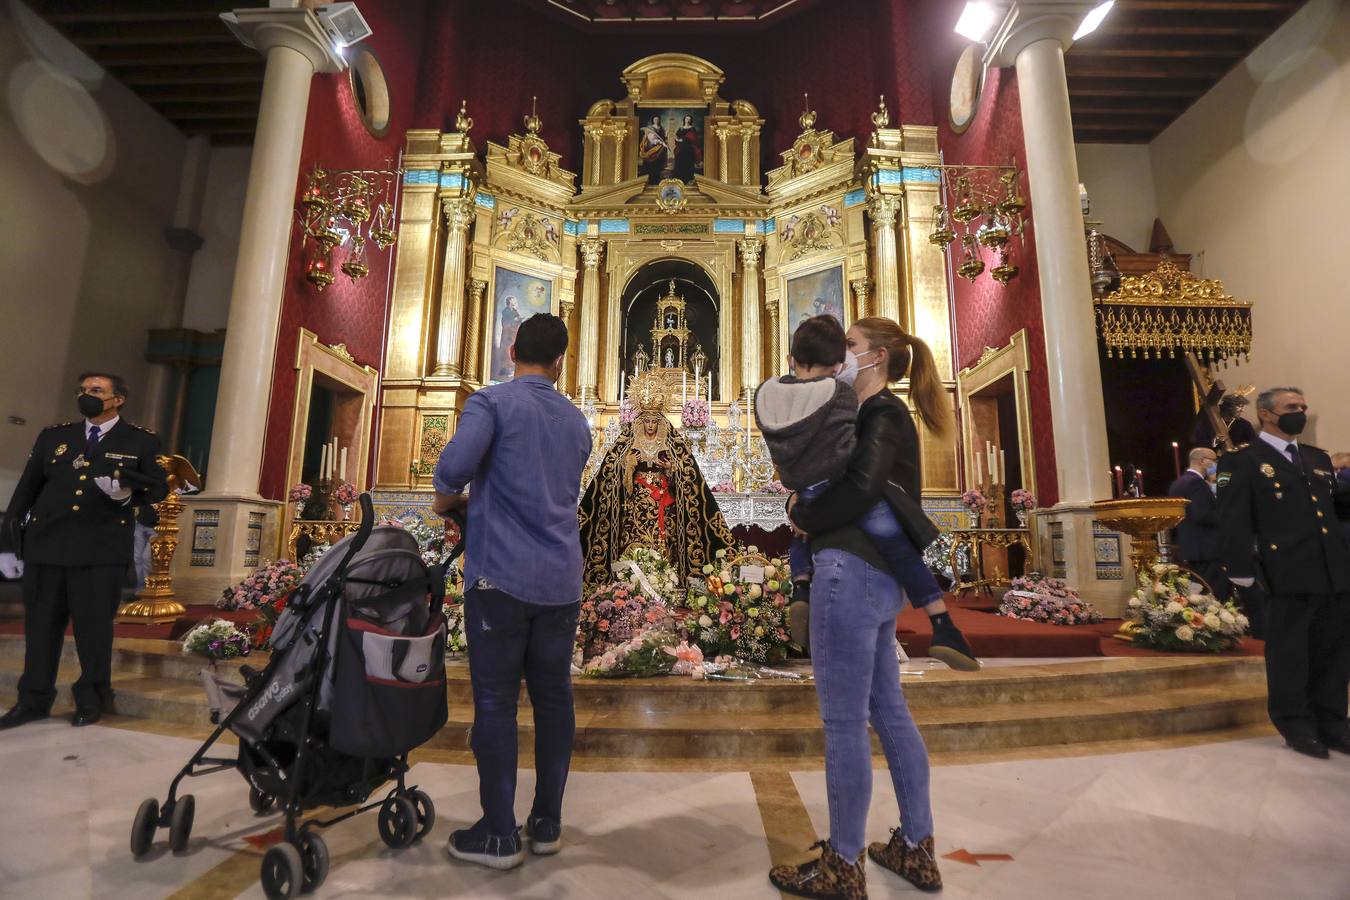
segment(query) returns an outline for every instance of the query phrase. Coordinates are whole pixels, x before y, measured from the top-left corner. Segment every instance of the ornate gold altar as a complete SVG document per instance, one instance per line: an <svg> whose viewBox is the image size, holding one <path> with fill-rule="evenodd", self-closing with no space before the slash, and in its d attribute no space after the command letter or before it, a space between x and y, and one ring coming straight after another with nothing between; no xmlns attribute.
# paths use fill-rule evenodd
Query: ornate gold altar
<svg viewBox="0 0 1350 900"><path fill-rule="evenodd" d="M433 461L455 429L458 414L474 389L512 377L508 350L521 321L540 311L560 315L573 335L560 388L587 409L598 432L620 412L621 383L636 367L628 327L636 305L673 294L687 302L673 331L657 320L646 363L665 369L667 347L676 353L665 381L675 390L686 376L699 397L711 395L713 416L724 416L733 399L743 403L762 378L783 370L790 331L803 317L829 312L846 324L872 313L891 317L929 342L952 392L956 388L944 249L928 241L941 189L936 127L904 125L892 128L883 109L864 148L821 127L809 107L800 118L801 133L771 171L760 172L762 120L753 102L722 99L723 71L706 60L677 53L641 59L623 71L624 97L594 102L579 122L585 138L579 174L568 170L540 135L540 114L532 108L520 133L478 151L466 103L452 131L411 130L401 164L405 173L380 416L376 488L385 491L427 490ZM956 493L955 444L924 437L924 484L930 493ZM681 274L656 277L671 266Z"/></svg>

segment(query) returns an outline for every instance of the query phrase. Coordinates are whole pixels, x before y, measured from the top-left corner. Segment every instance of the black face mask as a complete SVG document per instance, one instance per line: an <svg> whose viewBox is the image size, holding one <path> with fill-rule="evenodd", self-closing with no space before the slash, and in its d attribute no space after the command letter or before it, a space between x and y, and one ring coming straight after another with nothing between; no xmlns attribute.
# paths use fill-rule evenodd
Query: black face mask
<svg viewBox="0 0 1350 900"><path fill-rule="evenodd" d="M82 393L79 396L77 401L80 413L86 418L93 418L104 413L104 400L96 396Z"/></svg>
<svg viewBox="0 0 1350 900"><path fill-rule="evenodd" d="M1307 413L1302 411L1285 413L1278 417L1277 424L1280 430L1286 434L1293 436L1299 435L1305 429L1307 422Z"/></svg>

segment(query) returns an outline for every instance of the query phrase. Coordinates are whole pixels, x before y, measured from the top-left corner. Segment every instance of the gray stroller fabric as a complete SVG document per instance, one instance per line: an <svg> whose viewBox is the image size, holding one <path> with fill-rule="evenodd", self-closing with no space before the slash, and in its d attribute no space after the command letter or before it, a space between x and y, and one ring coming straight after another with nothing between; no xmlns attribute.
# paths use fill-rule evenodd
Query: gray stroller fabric
<svg viewBox="0 0 1350 900"><path fill-rule="evenodd" d="M289 605L278 618L272 636L274 667L265 685L245 700L246 707L230 726L243 740L260 741L267 727L309 689L313 676L321 673L319 711L331 707L333 684L332 674L338 638L337 616L347 615L370 622L393 634L419 635L426 630L431 615L424 590L398 592L383 601L379 597L412 580L425 580L426 569L416 540L405 529L394 526L377 526L346 568L346 578L379 583L372 584L335 581L355 534L340 539L306 574L297 590L311 591L314 607L305 612ZM323 640L328 641L328 660L325 673L309 672ZM344 597L333 596L335 584L345 584Z"/></svg>

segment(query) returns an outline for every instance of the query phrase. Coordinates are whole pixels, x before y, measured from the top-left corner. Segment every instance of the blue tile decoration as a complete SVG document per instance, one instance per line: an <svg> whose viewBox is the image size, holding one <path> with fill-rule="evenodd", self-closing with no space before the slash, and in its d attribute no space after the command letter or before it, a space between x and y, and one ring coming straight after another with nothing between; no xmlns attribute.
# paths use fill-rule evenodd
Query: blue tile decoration
<svg viewBox="0 0 1350 900"><path fill-rule="evenodd" d="M599 232L602 234L626 234L630 232L629 220L625 218L608 218L606 219L601 219L599 225Z"/></svg>
<svg viewBox="0 0 1350 900"><path fill-rule="evenodd" d="M1124 579L1122 559L1121 535L1111 530L1098 521L1093 520L1094 559L1097 579L1119 581Z"/></svg>
<svg viewBox="0 0 1350 900"><path fill-rule="evenodd" d="M404 185L435 185L438 181L438 173L434 170L407 170L404 174Z"/></svg>
<svg viewBox="0 0 1350 900"><path fill-rule="evenodd" d="M850 208L865 203L866 199L866 194L865 189L860 188L846 192L844 199L845 207Z"/></svg>
<svg viewBox="0 0 1350 900"><path fill-rule="evenodd" d="M940 182L940 171L934 168L905 166L901 171L902 180L907 183L923 183L936 184Z"/></svg>
<svg viewBox="0 0 1350 900"><path fill-rule="evenodd" d="M495 208L495 198L491 195L482 191L475 193L475 205L482 208L491 209Z"/></svg>
<svg viewBox="0 0 1350 900"><path fill-rule="evenodd" d="M434 494L430 491L390 491L376 490L371 492L372 501L377 518L389 518L400 519L410 515L419 517L432 527L443 525L444 521L433 512L431 505Z"/></svg>
<svg viewBox="0 0 1350 900"><path fill-rule="evenodd" d="M775 233L776 227L776 221L773 217L765 220L760 220L759 225L759 233L765 235L771 234Z"/></svg>
<svg viewBox="0 0 1350 900"><path fill-rule="evenodd" d="M744 234L745 224L743 220L739 219L719 218L714 220L714 234Z"/></svg>
<svg viewBox="0 0 1350 900"><path fill-rule="evenodd" d="M1051 543L1051 577L1065 579L1067 569L1065 540L1063 531L1064 527L1061 522L1054 522L1050 524Z"/></svg>
<svg viewBox="0 0 1350 900"><path fill-rule="evenodd" d="M875 186L894 185L904 184L904 177L902 171L891 169L882 169L874 174L872 181Z"/></svg>
<svg viewBox="0 0 1350 900"><path fill-rule="evenodd" d="M923 496L921 504L925 512L940 528L947 531L970 527L969 513L961 502L959 494L946 496Z"/></svg>
<svg viewBox="0 0 1350 900"><path fill-rule="evenodd" d="M194 567L210 567L214 565L217 533L220 520L220 509L196 509L193 513L193 526L190 565Z"/></svg>
<svg viewBox="0 0 1350 900"><path fill-rule="evenodd" d="M462 189L465 185L465 180L462 174L458 173L443 173L440 177L440 187L444 189Z"/></svg>
<svg viewBox="0 0 1350 900"><path fill-rule="evenodd" d="M564 220L563 229L565 235L577 236L583 233L580 222L572 220Z"/></svg>

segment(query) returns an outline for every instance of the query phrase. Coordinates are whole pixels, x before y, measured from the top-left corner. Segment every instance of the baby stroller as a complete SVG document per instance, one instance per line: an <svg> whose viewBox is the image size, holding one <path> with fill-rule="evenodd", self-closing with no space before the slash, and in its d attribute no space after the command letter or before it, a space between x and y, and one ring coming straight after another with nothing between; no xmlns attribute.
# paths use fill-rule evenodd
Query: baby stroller
<svg viewBox="0 0 1350 900"><path fill-rule="evenodd" d="M416 541L404 528L375 525L370 496L360 497L363 516L359 531L337 542L310 570L289 599L273 630L271 659L261 672L244 671L246 685L217 681L214 690L235 703L202 746L172 780L166 800L146 799L135 814L129 846L137 858L149 851L159 827L168 827L170 848L177 853L187 848L195 810L194 797L177 793L181 780L234 768L249 782L249 806L261 815L278 803L285 815L283 842L269 848L261 864L261 881L268 898L287 898L315 890L326 878L330 856L317 831L378 807L378 831L390 848L406 848L432 829L436 813L428 794L405 782L409 752L431 738L446 723L444 568L424 563ZM239 737L236 758L206 755L226 729ZM304 812L320 806L357 807L327 819L301 819ZM381 800L366 801L391 779L396 784Z"/></svg>

